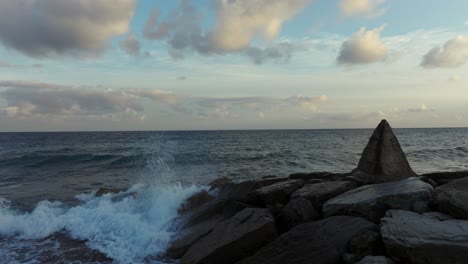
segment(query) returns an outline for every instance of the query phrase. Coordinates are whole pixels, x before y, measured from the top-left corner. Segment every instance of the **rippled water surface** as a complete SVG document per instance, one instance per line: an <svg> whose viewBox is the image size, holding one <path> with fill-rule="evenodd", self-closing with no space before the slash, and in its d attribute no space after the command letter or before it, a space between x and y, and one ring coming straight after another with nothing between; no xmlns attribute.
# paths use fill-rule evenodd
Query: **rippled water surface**
<svg viewBox="0 0 468 264"><path fill-rule="evenodd" d="M153 262L147 258L161 251L170 236L171 228L168 224L175 215L178 204L186 197L213 178L221 176L228 176L237 180L257 178L268 175L284 176L296 172L320 171L347 172L355 167L373 130L302 130L234 131L158 132L12 133L0 133L0 261L38 263L48 259L52 262L110 262L124 263ZM395 132L414 170L418 173L445 171L468 170L468 128L452 129L396 129ZM113 196L95 197L94 192L100 187L130 188L141 195L136 196L128 195L121 199Z"/></svg>

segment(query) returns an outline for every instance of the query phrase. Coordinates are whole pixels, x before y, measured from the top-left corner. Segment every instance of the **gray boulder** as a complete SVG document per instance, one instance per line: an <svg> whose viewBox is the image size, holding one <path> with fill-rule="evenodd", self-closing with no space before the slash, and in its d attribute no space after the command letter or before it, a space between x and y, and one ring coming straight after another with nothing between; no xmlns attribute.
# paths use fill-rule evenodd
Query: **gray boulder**
<svg viewBox="0 0 468 264"><path fill-rule="evenodd" d="M320 264L330 264L341 263L342 255L346 253L348 249L348 243L353 237L363 232L376 229L375 225L362 218L340 216L336 216L319 221L302 224L295 227L288 232L283 234L274 241L262 248L252 256L238 262L238 264L307 264L311 263Z"/></svg>
<svg viewBox="0 0 468 264"><path fill-rule="evenodd" d="M304 198L310 201L317 210L321 210L323 203L330 199L334 197L350 190L358 187L356 183L347 181L335 181L331 182L326 182L311 184L307 184L300 189L294 192L291 196L292 199L299 198Z"/></svg>
<svg viewBox="0 0 468 264"><path fill-rule="evenodd" d="M440 211L450 215L456 218L464 219L468 219L468 178L464 178L455 180L445 185L439 187L435 189L435 197L434 202L437 207Z"/></svg>
<svg viewBox="0 0 468 264"><path fill-rule="evenodd" d="M453 181L467 177L468 177L468 171L456 171L454 172L439 172L424 174L422 176L426 177L433 180L434 181L439 185L443 185Z"/></svg>
<svg viewBox="0 0 468 264"><path fill-rule="evenodd" d="M411 212L398 210L390 210L382 220L381 225L381 234L388 254L394 259L401 263L430 264L460 264L468 262L468 221L464 220L452 220L440 221L436 219Z"/></svg>
<svg viewBox="0 0 468 264"><path fill-rule="evenodd" d="M234 263L239 260L252 254L258 249L269 242L275 239L277 235L274 218L268 209L247 208L231 218L219 223L214 230L191 246L182 258L180 264L205 264Z"/></svg>
<svg viewBox="0 0 468 264"><path fill-rule="evenodd" d="M390 209L400 209L421 212L428 210L428 203L432 197L433 187L415 177L401 180L402 181L391 182L362 186L356 189L349 191L327 201L323 206L323 214L327 217L334 215L349 215L360 216L374 222L378 222L380 218L384 216L386 211Z"/></svg>
<svg viewBox="0 0 468 264"><path fill-rule="evenodd" d="M304 180L289 180L287 181L279 182L256 190L249 194L249 198L250 197L249 201L257 205L266 206L270 208L275 208L277 204L282 204L283 206L288 202L289 198L292 193L300 188L304 185Z"/></svg>
<svg viewBox="0 0 468 264"><path fill-rule="evenodd" d="M355 264L395 264L392 260L384 256L367 256L360 261Z"/></svg>
<svg viewBox="0 0 468 264"><path fill-rule="evenodd" d="M351 178L359 182L366 183L377 183L382 182L395 181L410 177L416 176L416 173L412 170L400 145L390 126L386 120L382 120L381 122L375 130L363 152L357 168L352 173Z"/></svg>
<svg viewBox="0 0 468 264"><path fill-rule="evenodd" d="M320 215L314 208L310 202L306 199L300 197L295 199L290 200L281 210L279 215L279 219L280 225L282 230L288 230L297 225L303 223L312 221L318 219Z"/></svg>

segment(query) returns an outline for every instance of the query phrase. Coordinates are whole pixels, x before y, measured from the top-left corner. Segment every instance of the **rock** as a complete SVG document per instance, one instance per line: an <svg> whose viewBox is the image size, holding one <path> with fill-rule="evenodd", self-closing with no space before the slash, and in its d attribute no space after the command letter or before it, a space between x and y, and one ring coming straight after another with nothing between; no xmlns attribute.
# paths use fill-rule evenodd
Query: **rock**
<svg viewBox="0 0 468 264"><path fill-rule="evenodd" d="M356 183L347 181L335 181L333 182L327 182L311 184L306 184L300 189L294 192L291 196L292 199L300 197L304 198L310 201L315 208L320 211L323 203L332 198L338 195L358 187Z"/></svg>
<svg viewBox="0 0 468 264"><path fill-rule="evenodd" d="M226 184L231 183L232 183L232 180L230 178L226 177L221 177L213 180L209 183L208 182L208 186L210 186L210 190L212 190Z"/></svg>
<svg viewBox="0 0 468 264"><path fill-rule="evenodd" d="M303 223L312 221L318 219L320 215L314 208L310 202L306 199L299 197L300 198L293 199L286 204L281 210L279 216L281 228L283 230L288 230L297 225Z"/></svg>
<svg viewBox="0 0 468 264"><path fill-rule="evenodd" d="M443 185L455 180L461 179L467 177L468 177L468 171L459 171L455 172L440 172L424 174L422 176L426 177L433 180L439 184L437 185Z"/></svg>
<svg viewBox="0 0 468 264"><path fill-rule="evenodd" d="M109 188L99 188L95 195L96 197L100 197L107 194L116 194L125 191L125 189Z"/></svg>
<svg viewBox="0 0 468 264"><path fill-rule="evenodd" d="M214 229L224 218L220 215L216 215L211 218L196 225L190 227L178 232L176 236L172 238L170 245L166 251L166 256L175 259L180 259L186 252L190 246L206 235Z"/></svg>
<svg viewBox="0 0 468 264"><path fill-rule="evenodd" d="M274 241L263 247L252 256L238 262L238 264L307 264L311 263L318 264L329 264L340 263L342 259L342 255L347 252L349 241L355 236L366 231L376 229L375 225L361 218L342 216L336 216L319 221L302 224L295 227L288 232L283 234Z"/></svg>
<svg viewBox="0 0 468 264"><path fill-rule="evenodd" d="M258 205L265 206L271 208L275 207L279 203L284 205L289 201L289 197L292 193L300 188L304 185L304 180L289 180L287 181L279 182L256 190L249 195L250 199L249 200Z"/></svg>
<svg viewBox="0 0 468 264"><path fill-rule="evenodd" d="M392 209L414 210L420 212L427 210L427 205L431 198L433 189L431 185L423 182L416 177L400 180L402 181L391 182L362 186L356 189L349 191L327 201L323 206L323 214L327 217L334 215L349 215L360 216L374 222L378 222L380 218L384 216L387 210Z"/></svg>
<svg viewBox="0 0 468 264"><path fill-rule="evenodd" d="M468 219L468 178L462 178L451 182L435 189L434 203L438 209L440 211L450 215L456 218L464 219Z"/></svg>
<svg viewBox="0 0 468 264"><path fill-rule="evenodd" d="M418 264L422 263L435 264L443 264L448 263L455 264L467 263L468 257L468 221L464 220L451 220L441 221L412 212L397 210L390 210L382 220L381 225L381 234L388 254L399 263L413 263Z"/></svg>
<svg viewBox="0 0 468 264"><path fill-rule="evenodd" d="M215 195L222 199L233 200L243 202L249 202L249 194L254 191L262 187L262 185L256 181L249 180L251 181L246 181L238 183L228 183L218 187L215 191Z"/></svg>
<svg viewBox="0 0 468 264"><path fill-rule="evenodd" d="M216 197L210 194L205 190L201 190L190 197L184 202L181 205L178 210L179 213L183 213L194 209L199 207L207 202L212 200L216 198Z"/></svg>
<svg viewBox="0 0 468 264"><path fill-rule="evenodd" d="M416 173L412 170L400 145L390 126L386 120L382 120L381 122L375 130L363 152L357 168L353 170L351 178L359 182L366 183L375 183L395 181L410 177L416 176Z"/></svg>
<svg viewBox="0 0 468 264"><path fill-rule="evenodd" d="M453 217L439 212L430 212L426 213L423 213L424 216L431 218L435 220L441 221L452 220L456 220Z"/></svg>
<svg viewBox="0 0 468 264"><path fill-rule="evenodd" d="M350 251L355 255L359 256L359 259L369 255L377 255L385 253L384 246L382 242L380 233L376 231L369 230L352 238L349 244Z"/></svg>
<svg viewBox="0 0 468 264"><path fill-rule="evenodd" d="M430 178L423 176L419 176L419 179L429 184L435 188L439 186L439 184L435 181Z"/></svg>
<svg viewBox="0 0 468 264"><path fill-rule="evenodd" d="M320 172L313 172L311 173L295 173L290 175L289 178L294 180L297 179L301 179L305 181L316 180L323 180L330 181L341 180L345 178L347 176L349 176L349 173L344 174L340 173Z"/></svg>
<svg viewBox="0 0 468 264"><path fill-rule="evenodd" d="M255 181L262 187L265 187L276 183L286 181L290 179L286 177L270 177L268 178L263 178Z"/></svg>
<svg viewBox="0 0 468 264"><path fill-rule="evenodd" d="M367 256L360 261L355 264L395 264L392 260L384 256Z"/></svg>
<svg viewBox="0 0 468 264"><path fill-rule="evenodd" d="M269 210L263 209L247 208L229 219L222 222L210 233L191 246L181 260L180 264L217 264L221 263L225 264L234 263L239 260L252 254L258 249L267 243L275 239L277 235L274 219Z"/></svg>

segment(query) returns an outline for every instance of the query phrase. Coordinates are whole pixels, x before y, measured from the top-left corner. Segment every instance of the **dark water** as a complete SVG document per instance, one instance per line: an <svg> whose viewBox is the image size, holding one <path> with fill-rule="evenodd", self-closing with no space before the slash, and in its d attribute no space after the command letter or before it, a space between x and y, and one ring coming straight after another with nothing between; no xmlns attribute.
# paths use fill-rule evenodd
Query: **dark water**
<svg viewBox="0 0 468 264"><path fill-rule="evenodd" d="M0 262L5 259L5 263L75 262L106 262L106 256L120 263L157 262L146 257L161 252L170 235L168 223L175 214L179 201L200 187L190 184L204 184L214 177L227 176L239 180L257 178L267 175L285 176L294 172L322 171L347 172L355 167L372 130L359 130L291 130L255 131L146 132L52 133L0 133ZM420 172L468 170L468 128L453 129L396 129L395 132L414 170ZM92 192L101 187L132 188L142 194L137 198L127 197L119 200L112 195L96 198ZM133 249L129 243L133 243L139 249ZM131 223L142 228L128 227ZM84 258L85 253L92 257Z"/></svg>

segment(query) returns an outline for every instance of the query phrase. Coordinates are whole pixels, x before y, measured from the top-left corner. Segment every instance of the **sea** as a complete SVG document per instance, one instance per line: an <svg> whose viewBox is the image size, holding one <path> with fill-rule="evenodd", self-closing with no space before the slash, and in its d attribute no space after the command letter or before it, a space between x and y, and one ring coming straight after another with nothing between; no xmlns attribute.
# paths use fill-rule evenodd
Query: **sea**
<svg viewBox="0 0 468 264"><path fill-rule="evenodd" d="M175 131L153 132L71 132L41 133L0 133L0 263L168 263L161 256L177 229L176 220L178 206L193 193L206 188L207 183L214 178L226 176L236 181L255 179L270 175L283 176L299 172L348 172L355 168L362 152L372 133L372 129L348 129L344 130L263 130L241 131ZM468 128L439 128L435 129L394 129L395 133L414 171L420 174L432 172L468 170ZM115 188L123 191L96 197L96 191L100 188Z"/></svg>

